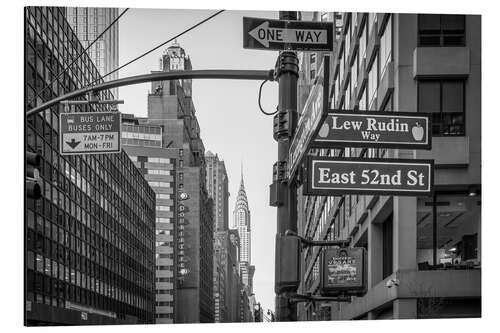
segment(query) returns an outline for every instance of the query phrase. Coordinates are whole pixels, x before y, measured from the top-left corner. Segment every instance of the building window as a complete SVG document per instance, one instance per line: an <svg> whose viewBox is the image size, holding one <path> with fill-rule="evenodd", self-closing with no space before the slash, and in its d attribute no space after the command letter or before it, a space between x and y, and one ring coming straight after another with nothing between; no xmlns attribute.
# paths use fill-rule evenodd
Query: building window
<svg viewBox="0 0 500 333"><path fill-rule="evenodd" d="M359 46L360 64L363 59L365 59L366 55L367 33L366 24L366 23L362 25L361 29L362 31L359 40Z"/></svg>
<svg viewBox="0 0 500 333"><path fill-rule="evenodd" d="M383 252L382 261L382 279L384 279L393 273L393 215L391 214L385 221L382 225L383 234L382 241L382 248Z"/></svg>
<svg viewBox="0 0 500 333"><path fill-rule="evenodd" d="M378 61L378 55L375 57L368 74L368 106L370 110L375 99L378 86L378 73L377 69Z"/></svg>
<svg viewBox="0 0 500 333"><path fill-rule="evenodd" d="M390 16L388 20L383 33L380 40L380 69L381 67L380 73L380 77L382 77L386 69L388 64L391 60L392 46L392 16Z"/></svg>
<svg viewBox="0 0 500 333"><path fill-rule="evenodd" d="M338 74L335 80L334 96L335 104L337 100L340 100L340 74Z"/></svg>
<svg viewBox="0 0 500 333"><path fill-rule="evenodd" d="M418 46L461 46L465 45L465 15L452 15L430 14L420 14L418 17Z"/></svg>
<svg viewBox="0 0 500 333"><path fill-rule="evenodd" d="M349 56L351 40L351 25L349 24L345 38L345 47L346 51L345 52L346 56Z"/></svg>
<svg viewBox="0 0 500 333"><path fill-rule="evenodd" d="M354 92L357 87L358 69L358 58L357 53L358 55L357 51L354 56L353 64L351 70L351 75L352 89Z"/></svg>
<svg viewBox="0 0 500 333"><path fill-rule="evenodd" d="M339 61L339 74L340 82L342 82L344 78L344 66L345 68L344 57L345 59L344 55L345 49L343 48L341 52L341 55Z"/></svg>
<svg viewBox="0 0 500 333"><path fill-rule="evenodd" d="M465 80L446 80L420 80L418 83L418 111L432 113L432 131L434 136L461 136L465 135Z"/></svg>
<svg viewBox="0 0 500 333"><path fill-rule="evenodd" d="M310 64L314 64L316 61L316 54L314 53L313 52L310 56Z"/></svg>
<svg viewBox="0 0 500 333"><path fill-rule="evenodd" d="M369 13L368 16L368 32L370 36L372 36L374 32L374 25L377 21L377 14L375 13Z"/></svg>
<svg viewBox="0 0 500 333"><path fill-rule="evenodd" d="M348 110L350 108L351 102L351 82L349 81L345 95L345 106Z"/></svg>
<svg viewBox="0 0 500 333"><path fill-rule="evenodd" d="M480 195L471 196L470 193L462 193L458 192L451 194L439 194L432 198L417 198L417 215L421 217L417 225L417 262L419 270L440 269L479 269L481 265L481 214Z"/></svg>

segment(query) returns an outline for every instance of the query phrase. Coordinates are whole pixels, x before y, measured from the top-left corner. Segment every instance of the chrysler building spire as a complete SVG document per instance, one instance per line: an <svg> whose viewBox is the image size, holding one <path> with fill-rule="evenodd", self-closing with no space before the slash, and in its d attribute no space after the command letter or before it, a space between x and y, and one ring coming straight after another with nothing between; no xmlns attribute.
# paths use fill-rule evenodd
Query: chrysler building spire
<svg viewBox="0 0 500 333"><path fill-rule="evenodd" d="M250 265L251 267L251 236L250 213L247 197L244 184L243 171L243 166L241 163L241 177L240 184L233 213L233 228L237 229L240 237L240 251L239 255L240 267L240 273L244 284L249 286L251 289L252 283L252 279Z"/></svg>

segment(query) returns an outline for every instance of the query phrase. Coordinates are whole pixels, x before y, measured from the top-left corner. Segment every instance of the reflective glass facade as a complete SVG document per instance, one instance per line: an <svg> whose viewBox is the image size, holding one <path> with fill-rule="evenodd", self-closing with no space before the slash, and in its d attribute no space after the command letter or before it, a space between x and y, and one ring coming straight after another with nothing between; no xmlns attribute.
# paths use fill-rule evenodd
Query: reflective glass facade
<svg viewBox="0 0 500 333"><path fill-rule="evenodd" d="M25 141L27 151L41 154L40 181L43 197L39 200L25 199L25 294L26 304L25 321L27 325L154 323L155 193L125 153L109 154L61 156L58 151L58 118L64 107L56 106L26 120ZM87 55L83 55L57 82L51 81L84 50L67 22L62 9L54 7L27 7L25 11L25 87L26 109L31 108L55 97L84 86L99 78L98 70ZM91 107L77 107L74 111L109 111L103 106ZM106 90L100 94L103 99L113 98Z"/></svg>

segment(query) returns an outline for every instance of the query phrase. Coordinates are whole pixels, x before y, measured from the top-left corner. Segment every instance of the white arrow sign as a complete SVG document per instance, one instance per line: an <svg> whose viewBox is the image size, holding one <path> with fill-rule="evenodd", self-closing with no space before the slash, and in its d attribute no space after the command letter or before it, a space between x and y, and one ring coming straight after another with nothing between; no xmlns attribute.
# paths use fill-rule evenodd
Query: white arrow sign
<svg viewBox="0 0 500 333"><path fill-rule="evenodd" d="M249 32L249 34L267 48L269 47L269 42L315 44L327 44L327 30L302 29L270 28L268 20Z"/></svg>

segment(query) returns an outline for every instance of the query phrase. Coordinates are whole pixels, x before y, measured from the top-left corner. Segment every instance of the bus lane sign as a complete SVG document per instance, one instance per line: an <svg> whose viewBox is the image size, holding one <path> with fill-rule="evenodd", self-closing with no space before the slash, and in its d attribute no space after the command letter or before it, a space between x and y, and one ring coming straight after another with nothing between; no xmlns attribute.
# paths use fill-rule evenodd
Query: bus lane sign
<svg viewBox="0 0 500 333"><path fill-rule="evenodd" d="M121 114L117 112L80 112L78 113L61 113L59 120L59 131L60 153L63 155L82 154L117 153L121 152Z"/></svg>

